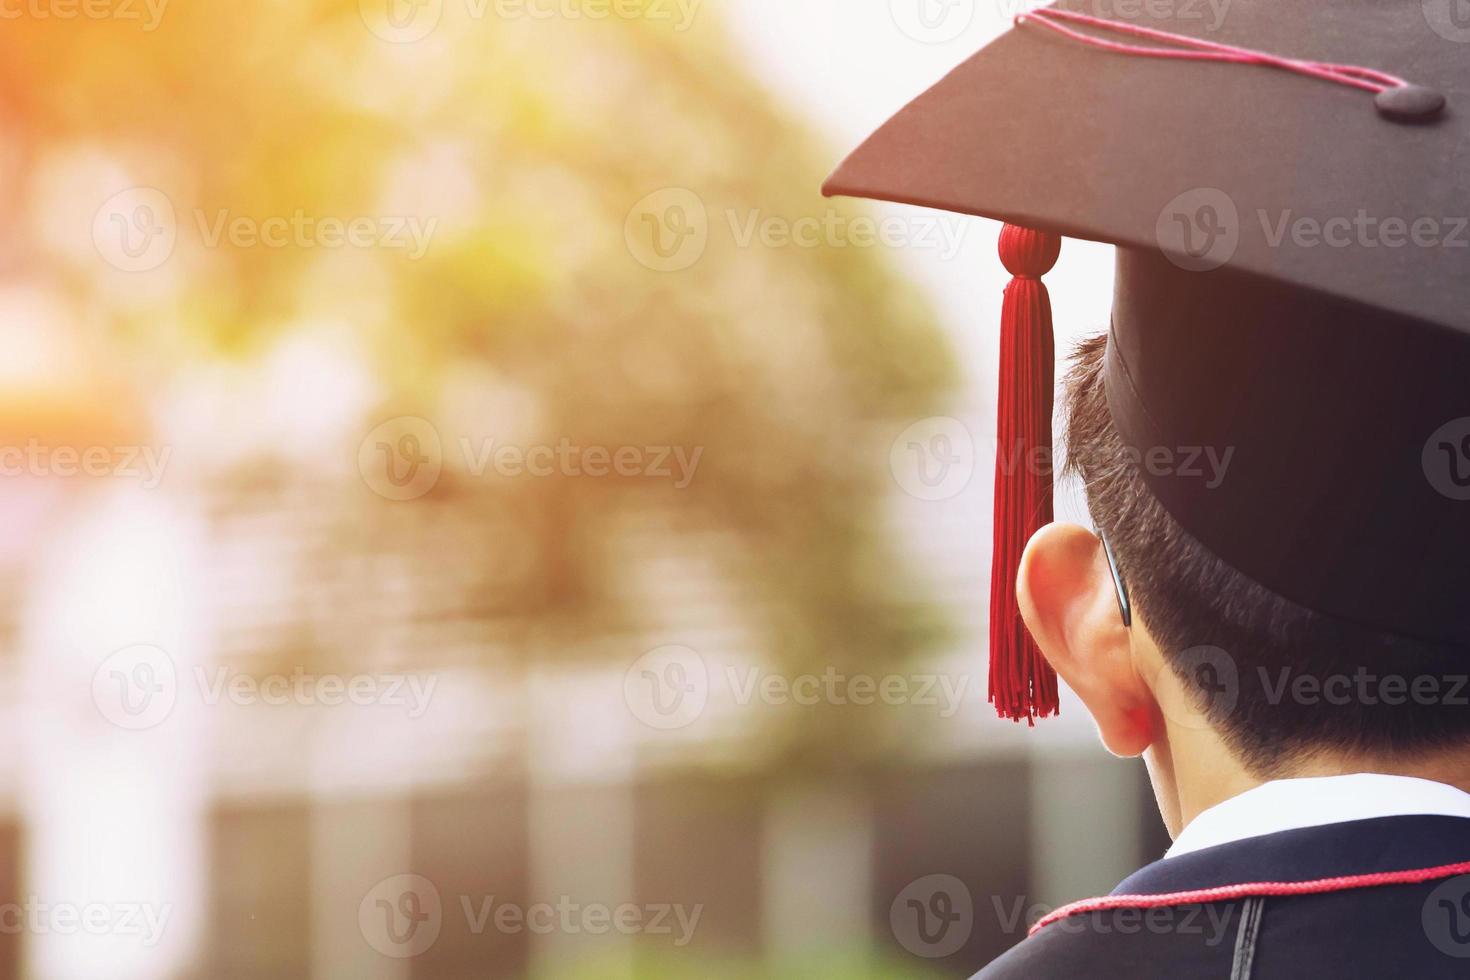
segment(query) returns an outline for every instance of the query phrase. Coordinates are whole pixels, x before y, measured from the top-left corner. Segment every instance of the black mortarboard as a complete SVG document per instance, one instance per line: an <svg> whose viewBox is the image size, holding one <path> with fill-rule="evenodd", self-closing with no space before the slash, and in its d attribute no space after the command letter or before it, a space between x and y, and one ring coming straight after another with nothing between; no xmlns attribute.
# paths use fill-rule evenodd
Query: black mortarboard
<svg viewBox="0 0 1470 980"><path fill-rule="evenodd" d="M1050 316L1038 278L1055 260L1055 234L1118 245L1116 290L1105 379L1111 413L1148 486L1180 525L1222 560L1272 591L1313 611L1379 631L1470 648L1470 24L1455 20L1453 0L1235 0L1231 4L1138 3L1123 28L1139 27L1295 59L1292 65L1253 63L1212 49L1174 60L1117 49L1119 44L1191 52L1188 46L1140 40L1089 19L1035 12L906 107L857 150L829 180L825 191L942 208L1009 222L1001 250L1018 280L1008 293L1002 352L1002 381L1001 436L1049 443L1050 385L1050 340L1034 333ZM1020 540L1050 514L1050 504L1002 473L996 515L1024 529L998 527L991 639L1004 665L992 668L992 698L1006 716L1029 718L1055 709L1054 685L1009 609ZM1197 468L1146 465L1151 453L1185 453L1196 446L1231 454L1223 481ZM1054 24L1114 46L1111 51L1048 28ZM1046 388L1044 407L1025 407L1037 387ZM1387 72L1410 85L1373 81Z"/></svg>

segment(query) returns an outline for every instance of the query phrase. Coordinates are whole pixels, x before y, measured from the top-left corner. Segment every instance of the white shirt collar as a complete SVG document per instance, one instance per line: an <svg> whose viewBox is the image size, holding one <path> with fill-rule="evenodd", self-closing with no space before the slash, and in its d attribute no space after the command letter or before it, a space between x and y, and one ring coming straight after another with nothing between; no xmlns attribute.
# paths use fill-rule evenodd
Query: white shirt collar
<svg viewBox="0 0 1470 980"><path fill-rule="evenodd" d="M1374 774L1356 774L1336 776L1290 779L1269 782L1223 802L1199 814L1181 833L1165 856L1171 858L1216 845L1283 831L1381 817L1417 815L1438 815L1470 818L1470 794L1445 784L1417 778Z"/></svg>

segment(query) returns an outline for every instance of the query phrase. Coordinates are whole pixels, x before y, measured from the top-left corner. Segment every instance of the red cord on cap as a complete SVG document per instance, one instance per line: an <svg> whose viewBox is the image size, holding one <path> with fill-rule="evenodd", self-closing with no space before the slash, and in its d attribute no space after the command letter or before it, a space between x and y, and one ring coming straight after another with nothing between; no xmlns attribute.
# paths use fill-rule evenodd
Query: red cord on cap
<svg viewBox="0 0 1470 980"><path fill-rule="evenodd" d="M1016 582L1021 556L1033 533L1053 521L1052 420L1054 393L1054 342L1049 294L1040 279L1059 260L1060 237L1014 225L1005 225L1000 236L1000 257L1014 278L1005 291L1001 325L997 453L994 510L994 541L990 605L990 699L1001 717L1034 722L1059 711L1057 678L1023 623L1016 603Z"/></svg>
<svg viewBox="0 0 1470 980"><path fill-rule="evenodd" d="M1084 44L1122 54L1157 58L1259 65L1285 70L1377 93L1391 89L1410 87L1404 79L1372 68L1290 58L1238 46L1219 43L1062 9L1044 8L1018 14L1014 20L1018 26L1028 22L1039 24ZM1154 48L1108 40L1065 27L1064 21L1175 45L1180 48Z"/></svg>

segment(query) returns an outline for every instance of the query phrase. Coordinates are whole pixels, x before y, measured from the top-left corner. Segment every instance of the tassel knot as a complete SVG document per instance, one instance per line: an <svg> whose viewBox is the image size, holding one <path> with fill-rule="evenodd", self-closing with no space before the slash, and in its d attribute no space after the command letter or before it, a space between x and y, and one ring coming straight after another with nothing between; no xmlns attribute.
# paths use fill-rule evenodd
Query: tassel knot
<svg viewBox="0 0 1470 980"><path fill-rule="evenodd" d="M1052 270L1059 258L1061 245L1059 236L1015 225L1006 224L1002 230L999 243L1000 258L1005 267L1014 277L1024 279L1039 279Z"/></svg>

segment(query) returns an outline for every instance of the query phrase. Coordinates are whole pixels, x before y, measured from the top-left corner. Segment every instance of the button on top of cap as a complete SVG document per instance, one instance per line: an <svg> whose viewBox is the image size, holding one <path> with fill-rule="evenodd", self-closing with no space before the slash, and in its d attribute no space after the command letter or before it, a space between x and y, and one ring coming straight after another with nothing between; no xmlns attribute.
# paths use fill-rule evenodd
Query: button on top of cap
<svg viewBox="0 0 1470 980"><path fill-rule="evenodd" d="M1437 117L1446 106L1446 99L1441 93L1433 89L1417 85L1406 85L1387 89L1375 96L1375 104L1380 114L1389 119L1402 122L1427 122Z"/></svg>

